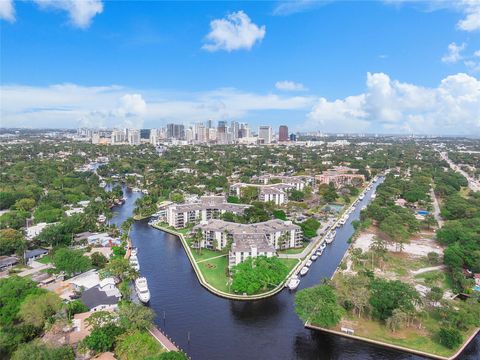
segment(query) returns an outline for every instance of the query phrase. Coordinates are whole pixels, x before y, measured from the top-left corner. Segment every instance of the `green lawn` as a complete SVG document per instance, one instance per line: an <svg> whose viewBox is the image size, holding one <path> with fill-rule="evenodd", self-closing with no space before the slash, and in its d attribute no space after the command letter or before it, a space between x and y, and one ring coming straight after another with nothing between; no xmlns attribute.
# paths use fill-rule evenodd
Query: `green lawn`
<svg viewBox="0 0 480 360"><path fill-rule="evenodd" d="M392 333L386 326L377 321L362 317L362 319L350 314L344 319L348 321L344 326L354 329L354 335L366 338L409 348L442 356L450 356L454 354L457 349L449 349L434 341L431 334L436 332L439 326L437 321L429 316L422 320L423 328L419 330L415 327L408 327ZM462 333L465 341L473 330L473 329ZM339 331L342 325L339 325L334 329Z"/></svg>
<svg viewBox="0 0 480 360"><path fill-rule="evenodd" d="M197 264L205 279L208 283L217 289L229 293L233 293L229 289L227 285L227 280L226 271L228 267L228 257L227 256L223 257L217 258L211 260L205 261Z"/></svg>
<svg viewBox="0 0 480 360"><path fill-rule="evenodd" d="M299 260L297 259L288 259L280 258L281 262L285 264L288 268L290 272L299 262Z"/></svg>
<svg viewBox="0 0 480 360"><path fill-rule="evenodd" d="M52 259L50 255L48 254L46 255L41 258L37 260L36 261L43 264L47 264L52 262Z"/></svg>
<svg viewBox="0 0 480 360"><path fill-rule="evenodd" d="M283 250L278 251L279 254L296 254L300 253L305 250L306 245L300 248L291 248Z"/></svg>

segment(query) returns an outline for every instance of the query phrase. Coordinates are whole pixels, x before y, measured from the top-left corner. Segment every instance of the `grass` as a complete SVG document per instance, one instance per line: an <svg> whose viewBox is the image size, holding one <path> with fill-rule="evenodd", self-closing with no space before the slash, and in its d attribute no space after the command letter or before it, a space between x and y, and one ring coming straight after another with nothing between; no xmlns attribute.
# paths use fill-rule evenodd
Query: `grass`
<svg viewBox="0 0 480 360"><path fill-rule="evenodd" d="M407 327L392 333L388 328L378 321L366 318L359 318L350 314L343 319L347 321L343 325L354 330L354 335L374 340L405 347L416 350L447 357L453 355L457 349L449 349L434 341L432 334L439 330L439 324L434 318L428 317L422 320L423 328L419 329L415 327ZM473 329L461 333L465 341L471 334ZM339 331L342 325L338 325L335 330Z"/></svg>
<svg viewBox="0 0 480 360"><path fill-rule="evenodd" d="M300 248L291 248L283 250L279 250L278 253L281 254L296 254L300 253L304 250L306 246L304 246Z"/></svg>
<svg viewBox="0 0 480 360"><path fill-rule="evenodd" d="M443 270L434 270L416 275L413 277L419 282L429 287L438 287L444 290L451 289L452 287L452 281L451 277L449 273Z"/></svg>
<svg viewBox="0 0 480 360"><path fill-rule="evenodd" d="M229 289L227 284L228 278L227 280L226 272L228 265L228 258L227 256L221 257L202 262L197 264L205 279L208 283L217 289L228 293L232 293Z"/></svg>
<svg viewBox="0 0 480 360"><path fill-rule="evenodd" d="M37 260L36 261L43 264L47 264L52 263L52 257L48 254L46 255L41 258Z"/></svg>
<svg viewBox="0 0 480 360"><path fill-rule="evenodd" d="M290 259L280 258L281 262L285 264L290 272L299 262L299 260L297 259Z"/></svg>

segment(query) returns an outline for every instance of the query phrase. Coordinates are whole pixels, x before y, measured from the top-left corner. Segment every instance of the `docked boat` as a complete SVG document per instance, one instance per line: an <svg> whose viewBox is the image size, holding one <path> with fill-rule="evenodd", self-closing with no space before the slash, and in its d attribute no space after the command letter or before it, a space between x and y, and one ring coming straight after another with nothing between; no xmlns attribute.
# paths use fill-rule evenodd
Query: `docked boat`
<svg viewBox="0 0 480 360"><path fill-rule="evenodd" d="M290 279L287 284L287 287L292 291L296 289L299 285L300 284L300 280L297 275L293 275Z"/></svg>
<svg viewBox="0 0 480 360"><path fill-rule="evenodd" d="M137 256L131 256L130 259L130 264L132 267L133 268L137 271L141 270L140 269L140 267Z"/></svg>
<svg viewBox="0 0 480 360"><path fill-rule="evenodd" d="M361 211L365 210L367 207L365 204L363 207L362 205Z"/></svg>
<svg viewBox="0 0 480 360"><path fill-rule="evenodd" d="M148 286L147 279L144 277L140 277L135 280L135 289L138 297L141 302L145 304L149 302L150 298L150 292Z"/></svg>
<svg viewBox="0 0 480 360"><path fill-rule="evenodd" d="M326 242L323 242L320 249L321 249L322 253L325 248L326 248L327 244Z"/></svg>
<svg viewBox="0 0 480 360"><path fill-rule="evenodd" d="M359 199L362 200L363 200L365 196L363 193L359 195Z"/></svg>
<svg viewBox="0 0 480 360"><path fill-rule="evenodd" d="M141 192L141 189L137 187L135 187L131 190L134 192Z"/></svg>
<svg viewBox="0 0 480 360"><path fill-rule="evenodd" d="M311 266L313 262L310 260L308 260L305 265L306 267L310 267Z"/></svg>
<svg viewBox="0 0 480 360"><path fill-rule="evenodd" d="M309 268L305 266L300 270L300 275L303 276L307 274L309 270Z"/></svg>
<svg viewBox="0 0 480 360"><path fill-rule="evenodd" d="M317 250L316 253L317 257L321 256L323 253L324 249L320 248L322 249Z"/></svg>
<svg viewBox="0 0 480 360"><path fill-rule="evenodd" d="M318 257L316 254L313 254L310 259L313 261L316 261Z"/></svg>
<svg viewBox="0 0 480 360"><path fill-rule="evenodd" d="M138 251L138 249L134 247L134 248L131 249L131 251L130 256L133 257L137 257Z"/></svg>
<svg viewBox="0 0 480 360"><path fill-rule="evenodd" d="M334 241L334 237L330 235L331 236L328 236L325 240L326 244L329 244L333 242Z"/></svg>
<svg viewBox="0 0 480 360"><path fill-rule="evenodd" d="M147 189L143 189L142 192L143 194L148 195L148 190Z"/></svg>
<svg viewBox="0 0 480 360"><path fill-rule="evenodd" d="M152 226L155 225L155 224L157 220L158 219L154 218L148 221L148 225Z"/></svg>

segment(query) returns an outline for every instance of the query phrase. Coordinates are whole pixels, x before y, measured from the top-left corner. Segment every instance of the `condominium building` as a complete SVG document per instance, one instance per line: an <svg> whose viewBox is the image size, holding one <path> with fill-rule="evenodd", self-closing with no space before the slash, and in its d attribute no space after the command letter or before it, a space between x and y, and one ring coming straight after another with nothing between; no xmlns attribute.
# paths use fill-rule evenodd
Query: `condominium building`
<svg viewBox="0 0 480 360"><path fill-rule="evenodd" d="M240 183L236 183L230 186L230 194L238 197L242 197L242 189L249 187L254 187L258 189L258 200L264 202L272 202L277 205L281 205L288 202L288 191L293 190L295 187L292 185L280 183L276 184L254 184Z"/></svg>
<svg viewBox="0 0 480 360"><path fill-rule="evenodd" d="M140 131L136 129L129 129L128 132L128 143L131 145L140 145L141 141L140 138Z"/></svg>
<svg viewBox="0 0 480 360"><path fill-rule="evenodd" d="M255 176L252 177L252 181L260 183L265 185L269 184L273 180L280 180L284 184L289 185L293 187L297 190L302 191L304 190L306 186L315 186L315 177L311 176L303 175L294 176L278 175L271 175L267 175Z"/></svg>
<svg viewBox="0 0 480 360"><path fill-rule="evenodd" d="M184 140L185 138L185 126L182 124L176 124L170 123L172 124L167 124L167 138L170 139Z"/></svg>
<svg viewBox="0 0 480 360"><path fill-rule="evenodd" d="M226 212L231 212L237 215L242 215L245 209L249 207L249 205L241 204L235 204L227 203L224 196L205 196L200 198L199 202L183 204L175 204L168 206L165 219L170 226L177 228L184 228L190 223L195 223L199 221L204 221L217 218L222 214Z"/></svg>
<svg viewBox="0 0 480 360"><path fill-rule="evenodd" d="M294 224L290 221L284 221L277 219L259 223L249 224L242 224L212 219L213 220L203 221L198 225L193 228L193 232L200 231L202 234L202 239L199 245L201 247L218 250L222 250L231 242L232 246L229 255L229 266L233 266L243 261L248 257L254 257L263 255L269 257L274 255L277 250L299 247L302 245L303 235L300 227Z"/></svg>
<svg viewBox="0 0 480 360"><path fill-rule="evenodd" d="M270 144L272 141L272 130L271 126L259 126L258 138L261 143L266 144Z"/></svg>
<svg viewBox="0 0 480 360"><path fill-rule="evenodd" d="M111 144L113 145L126 143L127 141L126 131L124 130L122 130L114 129L111 134Z"/></svg>
<svg viewBox="0 0 480 360"><path fill-rule="evenodd" d="M347 185L349 186L353 185L353 186L361 184L365 181L365 176L362 174L358 174L358 169L353 169L348 167L340 166L334 166L333 168L325 171L321 174L315 176L315 180L320 183L327 184L333 183L335 187L339 188L339 187Z"/></svg>

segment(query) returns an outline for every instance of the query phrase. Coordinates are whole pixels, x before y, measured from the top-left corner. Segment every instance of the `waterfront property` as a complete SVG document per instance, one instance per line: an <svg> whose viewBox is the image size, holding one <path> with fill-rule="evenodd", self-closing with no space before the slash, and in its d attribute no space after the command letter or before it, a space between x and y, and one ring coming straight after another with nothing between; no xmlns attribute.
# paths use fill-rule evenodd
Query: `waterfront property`
<svg viewBox="0 0 480 360"><path fill-rule="evenodd" d="M316 175L315 178L316 181L323 184L328 184L332 183L337 189L343 186L354 186L365 182L365 176L362 174L358 174L358 169L351 168L342 166L334 166L333 168L322 172L322 174Z"/></svg>
<svg viewBox="0 0 480 360"><path fill-rule="evenodd" d="M259 223L249 224L242 224L213 219L208 221L203 221L198 225L193 228L193 232L200 231L202 234L202 238L198 245L199 247L217 250L221 250L231 244L231 248L229 254L229 267L233 266L243 261L248 257L255 257L263 255L269 257L273 256L277 250L301 247L303 237L301 228L290 221L284 221L277 219Z"/></svg>
<svg viewBox="0 0 480 360"><path fill-rule="evenodd" d="M271 184L263 185L265 184L254 184L240 183L236 183L230 186L230 194L238 197L242 197L242 190L248 187L252 187L258 189L258 201L265 202L272 202L277 205L282 205L288 202L288 191L296 189L295 185L281 183Z"/></svg>
<svg viewBox="0 0 480 360"><path fill-rule="evenodd" d="M279 181L284 184L294 187L297 191L302 191L308 186L315 186L315 176L301 175L294 176L282 175L275 175L265 174L267 175L253 176L252 181L266 185L270 184L273 181Z"/></svg>
<svg viewBox="0 0 480 360"><path fill-rule="evenodd" d="M175 228L183 228L190 224L202 221L218 218L220 214L227 212L233 213L237 215L242 215L245 209L249 207L249 205L227 203L224 196L205 196L200 198L199 202L183 204L175 204L168 206L166 213L166 222L171 226Z"/></svg>

